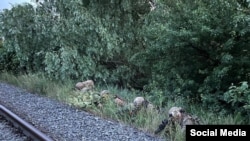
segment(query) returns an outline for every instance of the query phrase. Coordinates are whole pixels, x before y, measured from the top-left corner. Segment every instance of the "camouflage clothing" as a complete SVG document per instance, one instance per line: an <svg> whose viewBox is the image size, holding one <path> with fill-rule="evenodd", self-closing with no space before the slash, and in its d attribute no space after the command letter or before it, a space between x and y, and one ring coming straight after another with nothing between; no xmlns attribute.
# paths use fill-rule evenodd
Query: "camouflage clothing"
<svg viewBox="0 0 250 141"><path fill-rule="evenodd" d="M168 119L164 119L160 125L159 125L157 130L155 130L155 134L157 134L159 133L166 128L166 134L168 135L172 132L176 132L177 125L178 126L180 126L181 130L184 132L186 128L186 125L198 125L200 124L200 120L196 117L188 114L180 107L172 107L169 111Z"/></svg>

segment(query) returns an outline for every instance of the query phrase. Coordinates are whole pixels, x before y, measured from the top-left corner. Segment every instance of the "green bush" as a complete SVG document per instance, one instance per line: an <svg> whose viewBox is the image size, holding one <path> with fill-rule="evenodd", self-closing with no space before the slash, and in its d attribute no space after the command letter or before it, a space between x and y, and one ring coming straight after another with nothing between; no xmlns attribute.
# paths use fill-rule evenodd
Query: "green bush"
<svg viewBox="0 0 250 141"><path fill-rule="evenodd" d="M249 26L250 20L249 1L241 0L234 1L230 0L215 0L211 1L197 0L190 1L184 0L175 1L171 0L164 1L160 0L154 0L155 9L150 11L150 5L148 0L129 1L125 0L116 1L112 0L99 1L99 0L69 2L65 0L59 1L46 1L41 5L35 8L28 4L14 6L13 8L0 13L0 33L5 39L3 46L0 51L0 69L19 73L44 73L48 79L64 82L68 80L79 81L91 79L100 84L113 84L132 89L142 89L154 99L160 99L158 103L162 106L170 99L184 99L189 103L202 103L204 107L222 111L225 105L224 94L231 83L237 84L243 80L249 82L250 62L249 46L250 42L250 30Z"/></svg>
<svg viewBox="0 0 250 141"><path fill-rule="evenodd" d="M233 83L229 88L229 90L224 93L224 99L230 106L230 110L234 112L235 113L239 113L244 116L249 117L250 115L250 91L248 83L249 82L243 81L240 86L235 86ZM249 118L246 119L249 120Z"/></svg>
<svg viewBox="0 0 250 141"><path fill-rule="evenodd" d="M249 73L250 63L249 61L250 57L248 44L250 43L249 37L250 33L249 26L249 13L248 6L237 1L225 0L215 0L211 1L195 0L191 2L186 0L176 1L169 0L158 4L156 9L145 17L145 23L141 31L141 37L143 35L146 48L137 54L138 66L140 62L143 68L148 71L150 84L148 88L158 88L164 90L163 94L170 98L171 97L180 96L191 102L203 102L204 106L206 105L212 109L222 110L223 101L221 101L223 94L231 83L238 83L243 80L250 81Z"/></svg>
<svg viewBox="0 0 250 141"><path fill-rule="evenodd" d="M16 57L16 53L12 52L10 52L6 51L6 49L2 47L0 47L0 70L1 72L8 71L16 74L20 73L18 68L20 63L19 62L18 58Z"/></svg>

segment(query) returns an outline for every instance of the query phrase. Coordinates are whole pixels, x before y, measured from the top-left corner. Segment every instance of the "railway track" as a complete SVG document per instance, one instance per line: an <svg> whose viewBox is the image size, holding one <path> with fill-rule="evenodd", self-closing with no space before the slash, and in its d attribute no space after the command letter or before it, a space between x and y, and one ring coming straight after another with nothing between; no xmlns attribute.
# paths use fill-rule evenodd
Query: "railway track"
<svg viewBox="0 0 250 141"><path fill-rule="evenodd" d="M0 115L3 117L8 121L15 127L21 130L23 134L24 134L28 137L35 141L53 141L53 139L47 136L43 133L27 122L21 118L19 117L14 113L2 105L0 105Z"/></svg>
<svg viewBox="0 0 250 141"><path fill-rule="evenodd" d="M0 83L0 103L4 106L0 106L0 117L6 117L6 115L12 115L4 110L6 106L17 115L18 115L28 122L32 123L32 125L44 133L34 131L32 126L25 126L25 124L18 128L14 127L16 129L21 128L21 131L25 133L24 135L28 137L33 141L48 141L52 140L59 141L165 141L165 139L143 131L141 130L119 122L102 118L74 107L66 104L57 100L35 94L30 93L23 89L4 83ZM20 126L19 123L24 123L17 119L8 118L11 122L15 123L12 125ZM9 139L4 141L10 141ZM16 136L15 134L12 136Z"/></svg>

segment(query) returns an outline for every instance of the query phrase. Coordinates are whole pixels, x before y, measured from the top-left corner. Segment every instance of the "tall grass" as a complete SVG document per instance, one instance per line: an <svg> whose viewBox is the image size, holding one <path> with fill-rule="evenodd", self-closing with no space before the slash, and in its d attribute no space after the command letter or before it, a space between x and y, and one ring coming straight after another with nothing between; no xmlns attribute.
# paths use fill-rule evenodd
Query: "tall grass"
<svg viewBox="0 0 250 141"><path fill-rule="evenodd" d="M201 120L203 124L242 124L242 118L238 115L218 115L218 113L214 113L206 111L198 105L190 105L180 98L172 101L168 101L159 111L146 111L142 110L138 112L135 116L129 116L125 114L118 114L120 108L112 102L112 100L106 102L102 108L95 107L91 107L82 109L90 112L101 117L110 119L118 121L133 126L142 130L146 132L153 133L160 123L164 119L168 116L167 112L170 107L175 106L181 106L185 107L188 111L187 112L197 115ZM74 83L70 81L62 83L58 83L47 79L41 74L30 74L15 76L9 73L0 73L0 81L7 83L23 88L32 93L35 93L50 97L69 104L75 104L73 103L69 103L68 99L74 95L74 91L72 88L74 87ZM96 86L94 90L99 92L105 89L110 91L114 95L118 95L126 100L128 103L133 101L133 98L137 96L143 96L154 104L156 104L162 101L161 97L152 100L150 96L135 90L120 89L113 86L106 85L104 86ZM178 128L176 132L167 137L170 141L180 141L184 140L184 135ZM158 135L164 138L164 131ZM157 91L154 93L157 94Z"/></svg>
<svg viewBox="0 0 250 141"><path fill-rule="evenodd" d="M34 93L47 96L50 97L55 98L59 100L65 100L67 97L68 93L70 93L72 89L72 82L67 82L68 85L65 85L61 83L57 83L53 81L51 81L45 78L44 75L40 74L27 74L16 76L12 74L5 72L0 74L0 80L7 83L14 85L27 90L28 91L32 93Z"/></svg>

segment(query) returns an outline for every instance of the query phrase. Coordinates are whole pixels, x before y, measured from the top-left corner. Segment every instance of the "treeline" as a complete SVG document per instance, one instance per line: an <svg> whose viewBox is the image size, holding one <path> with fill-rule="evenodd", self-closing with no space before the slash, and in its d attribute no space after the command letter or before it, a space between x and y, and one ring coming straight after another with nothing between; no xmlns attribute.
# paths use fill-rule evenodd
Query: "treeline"
<svg viewBox="0 0 250 141"><path fill-rule="evenodd" d="M244 115L250 115L250 92L248 85L250 77L250 2L246 0L214 0L210 1L202 0L135 0L76 0L72 1L64 0L48 0L34 7L29 4L18 5L9 10L4 10L0 15L0 34L4 37L0 50L0 70L12 72L16 74L23 73L42 73L51 80L63 81L68 80L79 81L89 79L101 83L118 85L122 87L139 89L156 97L160 95L168 100L176 97L180 97L191 103L200 103L205 107L210 108L215 111L238 112Z"/></svg>

